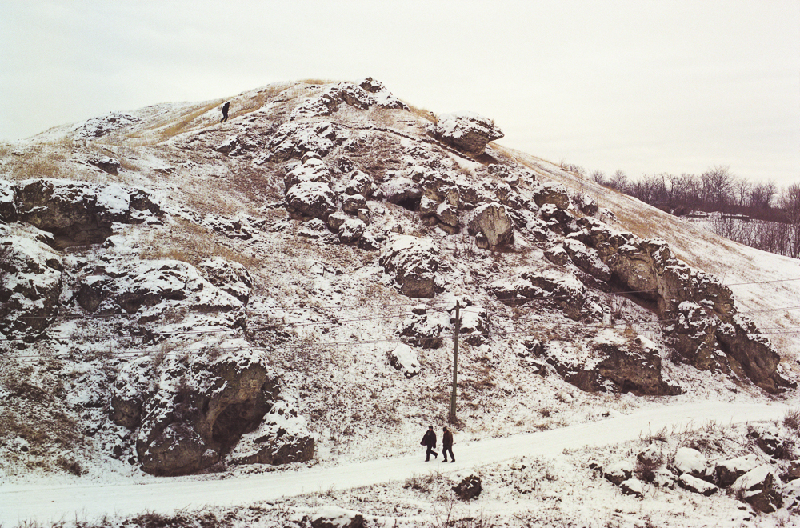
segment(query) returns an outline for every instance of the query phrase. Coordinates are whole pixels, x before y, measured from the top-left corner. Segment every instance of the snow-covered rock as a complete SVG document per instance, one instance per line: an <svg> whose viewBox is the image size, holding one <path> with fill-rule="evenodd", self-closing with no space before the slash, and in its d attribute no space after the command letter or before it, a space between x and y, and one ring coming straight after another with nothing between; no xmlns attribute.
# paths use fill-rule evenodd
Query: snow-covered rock
<svg viewBox="0 0 800 528"><path fill-rule="evenodd" d="M330 214L337 210L337 202L335 194L327 183L323 182L317 182L305 181L296 184L289 189L286 194L286 198L287 208L304 216L326 220Z"/></svg>
<svg viewBox="0 0 800 528"><path fill-rule="evenodd" d="M7 339L33 338L43 332L53 320L58 310L58 301L62 285L62 257L45 242L52 242L52 238L49 234L30 227L21 232L12 233L6 226L0 224L0 302L0 333Z"/></svg>
<svg viewBox="0 0 800 528"><path fill-rule="evenodd" d="M432 298L436 292L436 275L439 265L438 251L432 240L425 238L419 238L409 235L393 235L379 261L386 271L394 275L394 279L400 287L401 292L405 295L414 298Z"/></svg>
<svg viewBox="0 0 800 528"><path fill-rule="evenodd" d="M717 492L718 488L713 484L695 477L688 473L683 473L678 478L678 482L683 488L693 492L707 496L709 496Z"/></svg>
<svg viewBox="0 0 800 528"><path fill-rule="evenodd" d="M310 523L312 528L362 528L364 525L363 516L360 512L353 510L349 510L334 506L326 506L316 509L310 516Z"/></svg>
<svg viewBox="0 0 800 528"><path fill-rule="evenodd" d="M716 480L720 487L729 487L741 476L760 465L758 458L753 454L749 454L744 456L722 461L718 461L715 466L715 472Z"/></svg>
<svg viewBox="0 0 800 528"><path fill-rule="evenodd" d="M405 344L400 344L388 353L389 364L404 374L406 378L410 378L419 374L421 366L416 352L409 346Z"/></svg>
<svg viewBox="0 0 800 528"><path fill-rule="evenodd" d="M707 458L699 451L695 449L686 447L679 447L674 457L673 467L678 474L689 474L696 478L700 478L706 475L708 464Z"/></svg>
<svg viewBox="0 0 800 528"><path fill-rule="evenodd" d="M433 135L443 142L465 152L476 154L483 154L487 143L504 137L503 132L497 127L492 120L471 112L461 112L452 114L445 114L437 116L437 123L432 129Z"/></svg>

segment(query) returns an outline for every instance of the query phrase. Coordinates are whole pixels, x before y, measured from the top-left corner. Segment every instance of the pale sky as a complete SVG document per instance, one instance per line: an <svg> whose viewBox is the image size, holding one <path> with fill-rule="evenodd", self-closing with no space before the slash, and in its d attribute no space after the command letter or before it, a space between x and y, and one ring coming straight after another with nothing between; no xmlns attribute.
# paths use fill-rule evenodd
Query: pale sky
<svg viewBox="0 0 800 528"><path fill-rule="evenodd" d="M439 113L468 110L494 119L507 136L498 142L555 162L565 162L610 173L620 168L631 177L664 172L698 174L713 166L727 165L735 175L758 181L772 180L781 186L800 181L800 1L774 0L440 1L246 1L0 0L0 140L11 141L30 136L53 126L163 102L202 101L226 97L275 82L315 78L347 81L373 76L406 102Z"/></svg>

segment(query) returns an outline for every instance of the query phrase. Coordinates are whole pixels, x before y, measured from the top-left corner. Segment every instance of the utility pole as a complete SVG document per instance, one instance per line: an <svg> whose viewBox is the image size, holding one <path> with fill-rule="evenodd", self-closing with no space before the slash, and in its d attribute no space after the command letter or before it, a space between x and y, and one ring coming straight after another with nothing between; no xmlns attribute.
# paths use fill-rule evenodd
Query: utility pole
<svg viewBox="0 0 800 528"><path fill-rule="evenodd" d="M454 340L453 373L453 382L450 403L450 408L448 420L451 424L456 424L456 407L457 385L458 361L458 351L460 327L460 308L459 301L456 301L455 310Z"/></svg>

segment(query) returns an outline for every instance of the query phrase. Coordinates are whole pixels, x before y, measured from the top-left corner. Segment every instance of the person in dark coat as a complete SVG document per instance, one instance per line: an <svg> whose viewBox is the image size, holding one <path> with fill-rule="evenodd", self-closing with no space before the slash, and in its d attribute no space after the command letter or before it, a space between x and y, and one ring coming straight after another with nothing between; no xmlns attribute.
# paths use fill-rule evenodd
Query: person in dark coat
<svg viewBox="0 0 800 528"><path fill-rule="evenodd" d="M435 458L438 458L438 454L433 450L436 446L437 438L432 426L429 427L422 439L421 445L426 446L426 462L430 461L430 455L433 454Z"/></svg>
<svg viewBox="0 0 800 528"><path fill-rule="evenodd" d="M443 462L447 462L447 454L449 450L451 460L449 462L455 462L454 457L452 449L453 441L453 434L447 427L443 427L442 447L443 455Z"/></svg>
<svg viewBox="0 0 800 528"><path fill-rule="evenodd" d="M228 117L228 113L230 106L230 102L228 101L223 104L222 109L222 113L223 117L221 118L221 122L226 121Z"/></svg>

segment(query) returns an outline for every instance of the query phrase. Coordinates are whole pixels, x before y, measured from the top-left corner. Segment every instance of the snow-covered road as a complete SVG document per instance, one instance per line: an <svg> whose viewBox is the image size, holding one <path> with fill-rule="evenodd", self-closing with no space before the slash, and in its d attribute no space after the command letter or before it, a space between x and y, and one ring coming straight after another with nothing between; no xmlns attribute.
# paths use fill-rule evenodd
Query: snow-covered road
<svg viewBox="0 0 800 528"><path fill-rule="evenodd" d="M48 522L78 518L92 519L106 514L169 513L179 509L209 506L234 506L314 492L345 489L403 480L433 471L448 472L467 469L523 456L557 456L564 450L617 444L667 428L672 429L714 421L721 424L781 419L790 407L783 404L736 404L716 402L699 403L659 407L559 429L456 445L454 449L457 462L445 464L437 460L425 464L422 448L419 455L375 460L329 467L277 472L219 480L164 479L154 483L65 485L56 486L15 484L0 484L0 527L9 528L25 521Z"/></svg>

